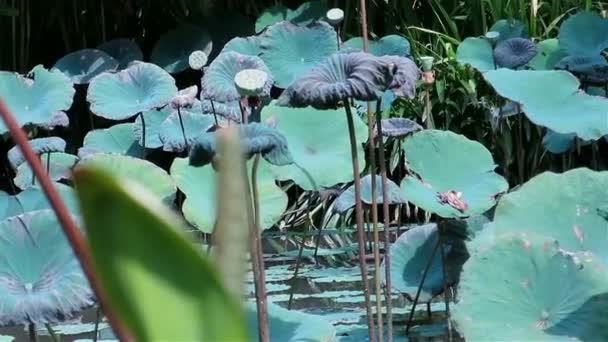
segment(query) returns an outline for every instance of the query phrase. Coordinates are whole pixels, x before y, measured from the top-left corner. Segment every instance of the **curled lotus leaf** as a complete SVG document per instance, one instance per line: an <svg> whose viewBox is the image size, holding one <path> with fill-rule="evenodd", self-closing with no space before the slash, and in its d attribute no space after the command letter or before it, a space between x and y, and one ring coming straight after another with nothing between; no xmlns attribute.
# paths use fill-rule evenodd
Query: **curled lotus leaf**
<svg viewBox="0 0 608 342"><path fill-rule="evenodd" d="M115 73L103 73L97 76L90 82L87 95L87 100L90 104L90 110L95 114L101 117L112 120L122 120L130 118L140 113L164 106L174 97L177 92L175 81L166 71L154 64L142 62L133 62L125 69Z"/></svg>
<svg viewBox="0 0 608 342"><path fill-rule="evenodd" d="M39 185L35 185L24 190L12 196L0 190L0 222L8 218L34 211L46 209L53 209L45 194ZM54 182L53 185L58 192L60 196L70 213L77 215L79 212L79 208L75 193L73 189L65 184Z"/></svg>
<svg viewBox="0 0 608 342"><path fill-rule="evenodd" d="M287 141L285 137L275 129L269 126L258 123L252 123L248 124L243 124L238 127L243 153L249 158L258 153L271 164L279 166L287 165L293 163L293 158L288 148ZM194 141L190 151L190 164L196 166L202 166L211 162L215 156L217 144L217 131L201 133Z"/></svg>
<svg viewBox="0 0 608 342"><path fill-rule="evenodd" d="M217 180L217 173L211 165L200 167L190 166L188 158L175 158L170 170L171 175L178 187L186 196L182 206L182 211L186 220L198 229L206 233L213 233L217 215L217 191L219 191ZM283 213L287 208L288 198L284 191L276 184L271 172L269 163L264 160L260 160L257 177L260 201L261 223L261 229L269 229L280 219ZM249 160L248 165L248 174L250 175L253 161Z"/></svg>
<svg viewBox="0 0 608 342"><path fill-rule="evenodd" d="M125 38L118 38L103 43L97 46L97 49L103 51L114 58L119 64L117 68L122 69L127 67L131 62L136 61L143 61L143 53L135 41L131 39Z"/></svg>
<svg viewBox="0 0 608 342"><path fill-rule="evenodd" d="M75 89L70 79L58 70L47 70L42 65L38 65L31 70L26 76L11 72L0 71L0 93L8 108L12 112L20 126L24 126L30 124L47 127L52 126L56 113L67 110L72 106ZM0 135L8 131L3 121L0 124Z"/></svg>
<svg viewBox="0 0 608 342"><path fill-rule="evenodd" d="M295 164L272 168L275 178L282 180L292 180L302 188L306 190L316 190L302 169L306 170L319 188L328 188L338 184L351 182L353 178L349 137L347 127L346 117L343 109L325 110L318 110L311 107L301 108L279 107L274 102L262 109L261 122L271 125L286 138L291 153ZM367 127L361 118L354 116L355 135L358 142L367 142ZM365 165L365 155L363 145L357 144L359 165Z"/></svg>
<svg viewBox="0 0 608 342"><path fill-rule="evenodd" d="M531 69L538 70L550 70L554 69L557 63L563 58L567 56L559 44L559 40L555 38L551 38L542 41L536 44L537 52L536 56L529 62L528 61L528 65Z"/></svg>
<svg viewBox="0 0 608 342"><path fill-rule="evenodd" d="M48 173L51 180L55 181L71 179L72 175L72 170L74 166L78 161L78 157L74 155L61 152L53 152L49 153L46 153L40 156L41 162L45 172L48 164ZM23 190L35 185L38 184L38 180L32 181L35 178L33 172L28 163L21 163L16 171L16 175L14 179L14 183L18 188Z"/></svg>
<svg viewBox="0 0 608 342"><path fill-rule="evenodd" d="M422 280L422 275L428 263L432 258L431 265L423 284L419 299L423 302L427 302L443 291L444 281L440 249L433 255L439 237L436 223L410 228L404 233L390 246L390 256L391 284L393 288L413 300L415 298L418 287ZM450 228L442 232L443 249L446 256L447 266L447 284L453 284L457 282L463 265L469 256L465 243L464 234L456 228ZM387 266L383 261L382 268ZM384 276L381 281L385 282Z"/></svg>
<svg viewBox="0 0 608 342"><path fill-rule="evenodd" d="M485 72L496 69L494 61L492 45L488 39L473 37L464 38L464 41L458 45L456 56L458 62L463 65L469 65L480 72L484 73Z"/></svg>
<svg viewBox="0 0 608 342"><path fill-rule="evenodd" d="M509 234L500 236L487 249L474 253L463 267L458 288L459 300L453 308L452 316L456 327L467 341L483 341L494 340L517 341L529 340L540 341L600 341L608 339L608 323L601 314L608 309L606 266L591 254L575 254L564 252L556 240L534 234L530 235Z"/></svg>
<svg viewBox="0 0 608 342"><path fill-rule="evenodd" d="M418 131L423 130L422 126L414 121L406 118L389 118L387 119L382 119L382 135L386 137L395 138L402 138Z"/></svg>
<svg viewBox="0 0 608 342"><path fill-rule="evenodd" d="M389 66L389 69L393 69L392 81L389 84L387 89L393 91L395 95L399 97L414 98L416 90L416 83L421 75L421 71L415 63L411 59L397 56L384 56L380 59Z"/></svg>
<svg viewBox="0 0 608 342"><path fill-rule="evenodd" d="M355 192L354 185L351 185L335 200L333 210L338 213L343 214L355 206ZM373 201L372 188L372 179L371 175L367 175L361 178L361 201L366 205L372 205ZM387 183L388 201L389 204L393 204L406 203L406 199L402 195L399 186L390 180ZM381 204L383 203L382 187L382 177L376 174L376 203Z"/></svg>
<svg viewBox="0 0 608 342"><path fill-rule="evenodd" d="M287 21L283 21L268 28L261 36L260 56L270 70L270 74L274 77L277 87L285 89L299 78L338 50L335 30L328 23L321 21L304 26L300 26Z"/></svg>
<svg viewBox="0 0 608 342"><path fill-rule="evenodd" d="M48 209L30 212L9 218L0 223L0 273L2 277L0 283L0 326L36 324L51 324L74 318L84 310L95 304L94 295L76 257L65 236L53 211Z"/></svg>
<svg viewBox="0 0 608 342"><path fill-rule="evenodd" d="M242 119L242 111L248 114L248 118L251 114L251 109L247 106L243 107L238 100L234 101L224 102L220 102L208 100L202 100L202 106L203 106L202 110L204 114L212 115L215 114L229 120L234 122L241 123Z"/></svg>
<svg viewBox="0 0 608 342"><path fill-rule="evenodd" d="M255 32L260 33L267 27L282 21L289 21L301 25L306 25L312 22L323 18L329 8L327 4L327 0L312 0L302 3L297 9L293 10L280 4L265 9L257 19L255 25Z"/></svg>
<svg viewBox="0 0 608 342"><path fill-rule="evenodd" d="M513 38L528 38L529 36L525 25L522 21L515 19L501 19L496 22L488 31L498 32L499 34L498 42L499 42Z"/></svg>
<svg viewBox="0 0 608 342"><path fill-rule="evenodd" d="M231 51L239 53L243 55L255 56L259 56L261 52L260 46L261 44L261 40L260 36L250 36L248 37L236 37L231 40L225 45L220 54Z"/></svg>
<svg viewBox="0 0 608 342"><path fill-rule="evenodd" d="M512 69L516 69L527 64L537 53L536 46L531 40L522 38L511 38L500 42L499 42L493 51L493 55L497 65L503 67Z"/></svg>
<svg viewBox="0 0 608 342"><path fill-rule="evenodd" d="M599 172L584 168L578 168L560 174L549 172L545 172L533 178L524 184L517 190L503 196L495 210L494 225L497 234L508 234L522 232L530 232L552 237L559 241L561 248L573 252L591 252L604 261L608 262L608 251L605 247L608 242L608 237L606 233L606 221L597 214L597 209L606 201L605 190L608 185L608 171Z"/></svg>
<svg viewBox="0 0 608 342"><path fill-rule="evenodd" d="M570 55L576 56L578 55L599 56L608 46L608 19L603 18L599 13L588 11L581 11L569 17L561 24L558 36L560 46Z"/></svg>
<svg viewBox="0 0 608 342"><path fill-rule="evenodd" d="M65 140L61 138L57 137L48 137L46 138L38 138L30 140L30 145L34 152L38 155L46 153L55 152L65 152L66 144ZM8 151L7 156L9 162L12 168L15 170L24 162L25 162L25 158L21 150L18 146L14 146Z"/></svg>
<svg viewBox="0 0 608 342"><path fill-rule="evenodd" d="M406 176L401 183L401 187L403 194L408 201L425 210L444 218L454 218L480 215L494 206L498 196L508 190L508 183L503 177L494 172L496 166L491 154L482 144L450 131L432 130L425 130L413 134L404 140L402 147L408 160L408 166L414 174Z"/></svg>
<svg viewBox="0 0 608 342"><path fill-rule="evenodd" d="M580 138L586 140L598 139L604 135L608 134L608 125L606 125L606 114L608 110L608 100L601 97L589 95L579 89L581 84L578 79L570 73L562 70L544 71L521 70L517 71L502 68L484 73L484 77L498 94L510 100L520 103L522 110L533 123L546 127L556 132L565 134L574 133Z"/></svg>
<svg viewBox="0 0 608 342"><path fill-rule="evenodd" d="M84 138L83 145L78 151L79 158L84 158L92 154L101 153L127 155L134 157L141 157L143 148L139 145L134 135L133 123L124 123L118 124L106 129L97 129L88 132Z"/></svg>
<svg viewBox="0 0 608 342"><path fill-rule="evenodd" d="M221 102L227 102L239 100L241 97L235 84L235 76L241 71L247 69L257 69L265 72L270 76L270 72L260 57L243 55L236 52L229 51L219 55L210 65L206 70L201 82L203 98ZM269 96L273 83L272 77L268 77L261 96Z"/></svg>
<svg viewBox="0 0 608 342"><path fill-rule="evenodd" d="M180 152L186 150L200 134L209 130L214 124L214 119L212 115L201 115L200 108L200 102L196 101L198 105L187 109L175 110L161 123L159 131L159 138L162 143L164 151L175 152Z"/></svg>
<svg viewBox="0 0 608 342"><path fill-rule="evenodd" d="M161 67L169 73L178 73L189 68L189 58L191 53L195 51L203 51L209 57L213 46L211 37L207 31L203 28L193 24L186 23L162 35L156 43L151 53L150 58L151 62Z"/></svg>
<svg viewBox="0 0 608 342"><path fill-rule="evenodd" d="M269 333L271 341L294 342L302 341L317 342L334 341L336 337L336 329L325 317L302 312L295 310L289 310L271 302L268 302ZM255 302L248 302L245 306L245 310L247 317L250 334L252 336L258 336L257 309Z"/></svg>
<svg viewBox="0 0 608 342"><path fill-rule="evenodd" d="M368 43L368 53L378 56L383 56L387 55L396 56L409 57L411 52L410 42L406 38L399 35L388 35L376 40L370 40ZM344 47L363 50L363 39L360 37L355 37L344 42Z"/></svg>
<svg viewBox="0 0 608 342"><path fill-rule="evenodd" d="M608 80L608 63L604 57L599 55L597 56L567 56L560 60L555 66L556 69L565 70L570 72L579 78L584 83L593 85L604 86Z"/></svg>
<svg viewBox="0 0 608 342"><path fill-rule="evenodd" d="M83 49L68 54L58 60L53 67L54 68L60 70L76 84L88 84L92 78L106 71L115 71L118 67L118 62L110 55L100 50L94 49Z"/></svg>
<svg viewBox="0 0 608 342"><path fill-rule="evenodd" d="M278 104L282 106L303 107L310 106L321 109L335 108L347 98L365 101L379 100L393 80L391 67L381 59L370 54L361 52L354 52L350 53L335 53L322 63L312 68L286 89L278 99Z"/></svg>

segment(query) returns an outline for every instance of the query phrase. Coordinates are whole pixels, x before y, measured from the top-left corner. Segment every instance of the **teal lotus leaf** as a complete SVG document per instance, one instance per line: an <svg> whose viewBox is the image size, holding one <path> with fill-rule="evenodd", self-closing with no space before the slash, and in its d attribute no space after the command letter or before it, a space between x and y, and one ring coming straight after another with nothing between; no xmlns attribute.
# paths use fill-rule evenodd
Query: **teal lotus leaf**
<svg viewBox="0 0 608 342"><path fill-rule="evenodd" d="M45 171L46 171L48 165L50 179L55 181L71 179L72 173L72 169L78 160L78 157L74 155L61 152L53 152L51 153L46 153L40 156L42 165ZM21 189L26 189L38 183L37 178L34 183L32 181L34 177L33 172L28 163L23 163L16 169L16 175L14 179L14 182L17 187ZM50 163L47 162L50 156Z"/></svg>
<svg viewBox="0 0 608 342"><path fill-rule="evenodd" d="M83 145L78 151L78 157L84 158L92 154L98 153L102 153L126 155L134 157L140 157L143 153L143 149L138 143L134 135L133 123L118 124L106 129L97 129L88 132L84 138Z"/></svg>
<svg viewBox="0 0 608 342"><path fill-rule="evenodd" d="M345 191L341 193L335 201L333 210L338 213L343 214L347 212L350 209L354 207L356 202L354 185L350 185ZM372 179L371 175L367 175L361 178L361 201L366 205L371 206L373 202L372 185ZM393 204L406 203L405 199L402 195L399 186L390 180L387 180L388 203ZM383 203L382 185L382 177L376 174L376 203L381 204Z"/></svg>
<svg viewBox="0 0 608 342"><path fill-rule="evenodd" d="M567 18L561 25L558 36L559 42L562 48L570 55L578 55L597 56L608 47L608 20L601 17L599 13L588 11L581 11Z"/></svg>
<svg viewBox="0 0 608 342"><path fill-rule="evenodd" d="M287 141L283 134L270 126L258 123L240 124L238 128L243 153L249 158L256 154L260 154L265 160L274 165L279 166L293 164L293 158L289 149ZM191 165L198 166L202 166L211 162L215 156L217 144L217 131L212 132L205 132L196 137L192 144L189 156Z"/></svg>
<svg viewBox="0 0 608 342"><path fill-rule="evenodd" d="M214 111L218 117L218 121L223 118L239 123L242 121L242 114L241 109L246 113L249 118L251 112L249 107L241 107L240 101L219 102L215 101L207 100L203 100L202 103L203 108L202 110L204 114L212 115L213 117Z"/></svg>
<svg viewBox="0 0 608 342"><path fill-rule="evenodd" d="M114 58L119 63L118 68L121 69L127 68L129 64L134 61L143 61L143 53L135 41L131 39L125 38L118 38L106 42L99 45L96 49L103 51Z"/></svg>
<svg viewBox="0 0 608 342"><path fill-rule="evenodd" d="M587 85L591 84L603 87L608 81L608 63L604 57L597 55L599 56L566 56L555 65L556 70L557 69L569 71L579 78L579 80Z"/></svg>
<svg viewBox="0 0 608 342"><path fill-rule="evenodd" d="M262 122L274 125L278 131L285 137L294 161L299 166L289 165L272 168L276 178L280 180L292 180L302 188L306 190L315 190L306 175L298 166L306 170L319 188L330 187L342 183L347 183L353 180L349 140L346 119L343 109L333 110L317 110L310 107L301 108L280 107L273 103L263 108L261 116ZM362 143L367 141L367 127L360 118L354 117L355 136L358 142ZM362 166L365 162L363 144L357 145L359 162Z"/></svg>
<svg viewBox="0 0 608 342"><path fill-rule="evenodd" d="M528 38L529 36L524 23L519 20L515 19L501 19L496 22L488 31L492 31L500 33L498 41L502 41L513 38Z"/></svg>
<svg viewBox="0 0 608 342"><path fill-rule="evenodd" d="M412 228L401 235L390 247L390 258L391 284L393 288L413 300L415 298L418 287L422 280L422 274L432 257L431 265L423 284L419 299L423 302L427 302L443 291L444 280L441 259L440 248L433 257L433 252L438 242L438 230L436 224L429 224ZM462 232L456 229L449 229L442 233L443 248L447 261L447 284L453 284L457 282L462 266L469 257ZM386 269L386 263L382 262L382 269ZM382 281L386 281L383 276Z"/></svg>
<svg viewBox="0 0 608 342"><path fill-rule="evenodd" d="M34 211L46 209L52 209L51 205L40 186L36 185L28 188L13 196L1 191L0 192L0 222L10 217ZM58 192L65 205L72 214L77 214L79 211L78 203L72 188L64 184L55 182L53 185Z"/></svg>
<svg viewBox="0 0 608 342"><path fill-rule="evenodd" d="M538 53L536 55L528 64L529 67L535 70L550 70L554 69L556 64L565 57L566 57L566 53L561 48L559 44L559 40L555 38L550 38L552 39L547 39L540 42L536 45Z"/></svg>
<svg viewBox="0 0 608 342"><path fill-rule="evenodd" d="M268 305L268 313L270 336L271 341L292 342L323 342L334 341L336 337L336 328L322 316L313 315L295 310L289 310L271 302ZM255 302L249 302L245 304L245 309L248 321L250 336L258 336L257 310Z"/></svg>
<svg viewBox="0 0 608 342"><path fill-rule="evenodd" d="M257 19L255 25L255 29L256 33L262 32L267 27L281 21L290 21L296 24L306 25L316 20L324 18L326 13L329 9L326 0L313 0L302 3L296 10L292 10L282 5L276 5L265 9Z"/></svg>
<svg viewBox="0 0 608 342"><path fill-rule="evenodd" d="M468 65L483 73L495 69L492 44L486 39L482 38L468 37L458 46L456 56L458 62L463 65Z"/></svg>
<svg viewBox="0 0 608 342"><path fill-rule="evenodd" d="M161 67L169 73L178 73L189 68L189 57L192 52L197 51L204 51L209 57L213 46L211 37L206 30L196 25L186 23L162 35L153 47L150 58L151 62Z"/></svg>
<svg viewBox="0 0 608 342"><path fill-rule="evenodd" d="M378 40L370 40L368 43L368 52L374 55L379 56L389 55L406 57L410 56L411 50L410 43L406 38L399 35L387 35ZM363 39L360 37L355 37L344 42L344 47L359 50L363 50Z"/></svg>
<svg viewBox="0 0 608 342"><path fill-rule="evenodd" d="M605 262L608 262L608 251L605 247L608 242L606 221L597 214L597 209L606 202L605 190L608 186L608 172L598 172L583 168L577 168L561 174L545 172L531 179L517 190L506 195L500 200L495 212L494 223L497 234L504 234L516 232L530 232L552 237L559 241L561 247L571 252L590 251Z"/></svg>
<svg viewBox="0 0 608 342"><path fill-rule="evenodd" d="M69 109L72 105L75 90L70 79L58 70L46 70L41 64L31 70L26 76L11 72L0 71L0 93L8 108L12 112L20 126L31 124L47 127L58 124L56 113ZM1 120L0 125L0 134L9 131Z"/></svg>
<svg viewBox="0 0 608 342"><path fill-rule="evenodd" d="M164 120L160 126L159 133L159 137L162 143L164 151L175 152L182 152L192 145L194 139L204 132L208 131L215 123L214 119L212 115L201 115L200 102L197 101L197 105L187 109L185 108L179 111L175 110ZM182 126L184 130L182 132Z"/></svg>
<svg viewBox="0 0 608 342"><path fill-rule="evenodd" d="M608 134L608 128L606 124L608 109L608 99L589 95L579 90L580 82L570 73L563 71L536 71L524 70L516 71L505 69L500 69L482 74L484 77L496 91L499 95L521 104L521 108L529 119L536 124L546 127L558 133L575 133L579 138L587 140L598 139L602 136Z"/></svg>
<svg viewBox="0 0 608 342"><path fill-rule="evenodd" d="M101 117L112 120L122 120L130 118L140 113L164 106L174 97L177 92L175 81L167 72L154 64L142 62L133 62L129 67L116 73L104 73L97 76L91 81L88 89L87 100L90 104L90 110L95 114Z"/></svg>
<svg viewBox="0 0 608 342"><path fill-rule="evenodd" d="M408 175L402 180L401 187L403 194L408 201L429 212L434 213L444 218L453 218L479 215L496 205L496 196L508 191L508 183L503 177L494 172L496 166L490 153L483 145L478 142L470 140L463 136L449 131L433 130L424 130L416 133L405 139L402 145L403 151L407 157L409 169L417 175Z"/></svg>
<svg viewBox="0 0 608 342"><path fill-rule="evenodd" d="M131 181L137 183L145 188L153 195L169 207L173 206L177 190L176 186L173 180L165 170L146 160L115 154L94 154L79 161L75 168L76 169L89 166L98 168L111 173L118 178Z"/></svg>
<svg viewBox="0 0 608 342"><path fill-rule="evenodd" d="M212 233L217 215L217 179L218 175L210 164L203 167L197 167L189 165L188 158L176 158L171 167L170 173L178 187L187 196L182 206L182 211L187 221L200 230L206 233ZM270 164L261 159L258 169L257 179L261 212L261 229L267 229L273 226L281 217L287 206L288 198L281 188L277 186L270 170ZM248 172L251 176L251 168L253 161L248 162Z"/></svg>
<svg viewBox="0 0 608 342"><path fill-rule="evenodd" d="M262 70L270 76L265 84L262 97L269 96L273 84L273 80L270 72L263 60L256 56L243 55L236 52L229 51L219 55L210 65L206 70L201 82L202 90L201 96L205 99L209 99L222 102L238 101L241 97L235 85L235 77L238 72L247 69L253 69Z"/></svg>
<svg viewBox="0 0 608 342"><path fill-rule="evenodd" d="M154 109L143 113L143 120L145 123L145 129L142 120L142 115L138 115L133 125L133 135L140 146L151 149L160 148L163 144L159 136L160 128L161 124L165 121L172 111L171 106L166 106L161 109ZM143 136L145 131L145 137Z"/></svg>
<svg viewBox="0 0 608 342"><path fill-rule="evenodd" d="M548 130L543 138L542 142L545 148L550 152L554 154L559 154L564 153L570 150L574 145L576 139L577 139L575 134L562 134L558 133ZM585 141L579 139L580 146L590 145L593 141Z"/></svg>
<svg viewBox="0 0 608 342"><path fill-rule="evenodd" d="M2 276L0 284L0 326L38 324L50 324L77 317L83 310L92 306L95 302L93 293L67 240L53 211L47 209L31 212L10 218L0 222L0 272Z"/></svg>
<svg viewBox="0 0 608 342"><path fill-rule="evenodd" d="M46 138L39 138L33 139L29 141L31 147L36 154L39 155L46 153L57 152L65 152L66 144L65 140L59 137L48 137ZM18 166L25 162L26 160L21 150L17 145L8 150L7 157L9 162L15 171L18 167Z"/></svg>
<svg viewBox="0 0 608 342"><path fill-rule="evenodd" d="M118 62L110 55L100 50L94 49L83 49L68 54L61 58L54 64L53 68L58 69L71 79L74 84L88 84L92 78L106 71L115 71L118 67Z"/></svg>
<svg viewBox="0 0 608 342"><path fill-rule="evenodd" d="M382 135L386 137L395 138L402 138L413 133L423 130L423 127L415 121L405 118L398 118L394 118L382 119Z"/></svg>
<svg viewBox="0 0 608 342"><path fill-rule="evenodd" d="M560 250L557 241L536 235L509 235L499 237L494 244L483 251L473 254L464 266L458 288L459 300L453 308L452 315L456 327L466 341L602 341L608 339L608 323L603 314L608 308L608 281L605 264L601 264L593 255L573 255Z"/></svg>
<svg viewBox="0 0 608 342"><path fill-rule="evenodd" d="M268 28L262 35L261 52L260 56L270 70L278 88L286 88L302 75L337 51L336 32L327 22L315 22L305 26L299 26L287 21L283 21Z"/></svg>
<svg viewBox="0 0 608 342"><path fill-rule="evenodd" d="M243 55L254 56L258 56L261 52L260 46L261 44L261 38L258 36L250 36L248 37L236 37L231 40L225 45L220 54L230 51L236 52Z"/></svg>

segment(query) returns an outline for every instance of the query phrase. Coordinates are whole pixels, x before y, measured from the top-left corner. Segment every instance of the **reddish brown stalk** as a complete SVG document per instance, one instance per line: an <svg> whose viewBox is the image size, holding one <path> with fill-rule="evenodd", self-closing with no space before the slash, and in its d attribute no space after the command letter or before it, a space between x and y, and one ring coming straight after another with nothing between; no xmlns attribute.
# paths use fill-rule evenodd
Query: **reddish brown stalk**
<svg viewBox="0 0 608 342"><path fill-rule="evenodd" d="M12 138L19 147L23 154L26 160L39 182L44 192L57 216L63 230L94 292L96 297L107 317L117 338L121 341L133 341L126 328L113 312L101 287L99 280L96 275L89 250L86 241L54 186L44 169L41 162L33 150L25 133L19 125L1 97L0 99L0 114L10 132Z"/></svg>

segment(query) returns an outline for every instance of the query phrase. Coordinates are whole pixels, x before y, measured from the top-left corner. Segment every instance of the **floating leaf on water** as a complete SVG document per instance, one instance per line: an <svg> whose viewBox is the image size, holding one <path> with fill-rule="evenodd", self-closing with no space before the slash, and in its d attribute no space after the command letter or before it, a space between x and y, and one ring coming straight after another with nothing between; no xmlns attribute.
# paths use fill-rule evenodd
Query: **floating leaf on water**
<svg viewBox="0 0 608 342"><path fill-rule="evenodd" d="M516 69L527 64L537 53L536 47L531 40L522 38L511 38L500 42L499 42L493 51L494 60L498 66L504 67L512 69Z"/></svg>
<svg viewBox="0 0 608 342"><path fill-rule="evenodd" d="M49 177L54 181L69 179L71 179L72 173L72 169L78 160L78 157L74 155L61 152L54 152L50 153L46 153L40 156L42 166L46 172L47 162L50 154ZM32 186L33 172L28 163L23 163L17 168L14 180L15 185L20 189L24 190ZM36 178L36 184L39 182Z"/></svg>
<svg viewBox="0 0 608 342"><path fill-rule="evenodd" d="M560 46L570 55L580 55L597 56L601 54L608 46L608 19L603 18L599 13L591 11L581 11L566 19L561 25L558 36Z"/></svg>
<svg viewBox="0 0 608 342"><path fill-rule="evenodd" d="M114 58L119 63L118 68L121 69L127 68L129 64L134 61L143 61L143 54L141 50L135 41L131 39L125 38L118 38L102 43L96 48L103 51Z"/></svg>
<svg viewBox="0 0 608 342"><path fill-rule="evenodd" d="M59 59L54 65L53 68L61 71L76 84L88 84L92 78L104 72L111 72L116 70L119 66L118 61L108 54L100 50L94 49L83 49L68 54Z"/></svg>
<svg viewBox="0 0 608 342"><path fill-rule="evenodd" d="M355 206L355 192L354 185L351 185L338 197L334 203L334 211L342 214ZM361 201L367 205L372 205L373 199L371 184L372 180L371 175L367 175L361 178ZM388 204L406 203L406 199L402 195L399 186L390 180L387 181ZM382 185L382 177L376 174L376 204L383 204Z"/></svg>
<svg viewBox="0 0 608 342"><path fill-rule="evenodd" d="M142 147L138 144L134 134L133 123L124 123L112 126L106 129L97 129L88 132L84 138L83 145L78 151L79 158L84 158L92 154L99 153L120 154L134 157L138 157L142 156Z"/></svg>
<svg viewBox="0 0 608 342"><path fill-rule="evenodd" d="M31 147L36 154L39 155L46 153L57 152L65 152L66 142L62 138L58 137L48 137L46 138L39 138L33 139L29 141ZM17 170L18 166L26 161L24 156L21 150L17 145L8 150L7 157L9 162L11 166L14 170Z"/></svg>
<svg viewBox="0 0 608 342"><path fill-rule="evenodd" d="M399 35L393 35L395 34L385 36L377 40L370 40L368 43L368 53L378 56L383 56L387 55L396 56L409 57L411 52L410 43L406 38ZM344 42L344 47L354 49L363 50L363 39L360 37L355 37Z"/></svg>
<svg viewBox="0 0 608 342"><path fill-rule="evenodd" d="M292 10L282 5L276 5L265 9L257 19L255 25L255 29L256 33L262 32L266 27L282 21L290 21L296 24L306 25L316 20L322 19L325 15L328 9L327 0L312 0L302 3L296 10Z"/></svg>
<svg viewBox="0 0 608 342"><path fill-rule="evenodd" d="M211 52L213 45L209 34L205 29L193 24L186 23L162 35L156 43L151 53L150 58L151 62L161 67L169 73L178 73L189 68L189 58L192 52L200 50L204 52L208 57Z"/></svg>

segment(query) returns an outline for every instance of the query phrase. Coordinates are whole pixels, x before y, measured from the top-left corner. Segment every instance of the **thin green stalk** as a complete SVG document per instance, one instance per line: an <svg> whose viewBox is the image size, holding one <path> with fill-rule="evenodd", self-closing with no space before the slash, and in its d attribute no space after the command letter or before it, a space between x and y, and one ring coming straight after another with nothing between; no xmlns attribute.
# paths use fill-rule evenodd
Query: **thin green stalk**
<svg viewBox="0 0 608 342"><path fill-rule="evenodd" d="M371 303L369 291L369 285L367 275L367 267L365 259L364 229L363 220L363 211L361 199L361 180L358 160L357 143L354 128L353 114L349 104L349 99L345 97L344 101L351 148L351 154L355 193L355 211L359 256L359 264L361 273L367 318L368 327L368 331L370 342L376 342L375 330L375 326L371 308Z"/></svg>
<svg viewBox="0 0 608 342"><path fill-rule="evenodd" d="M60 342L61 340L61 338L59 337L51 326L50 324L46 323L45 326L53 342Z"/></svg>
<svg viewBox="0 0 608 342"><path fill-rule="evenodd" d="M146 125L144 117L143 112L140 112L139 115L141 120L142 128L142 159L146 159Z"/></svg>
<svg viewBox="0 0 608 342"><path fill-rule="evenodd" d="M178 116L183 137L185 146L185 147L186 152L189 148L184 126L183 121L181 114L181 110L179 106L177 108Z"/></svg>
<svg viewBox="0 0 608 342"><path fill-rule="evenodd" d="M47 154L46 171L49 176L50 174L51 158L51 154L50 152L48 153Z"/></svg>

